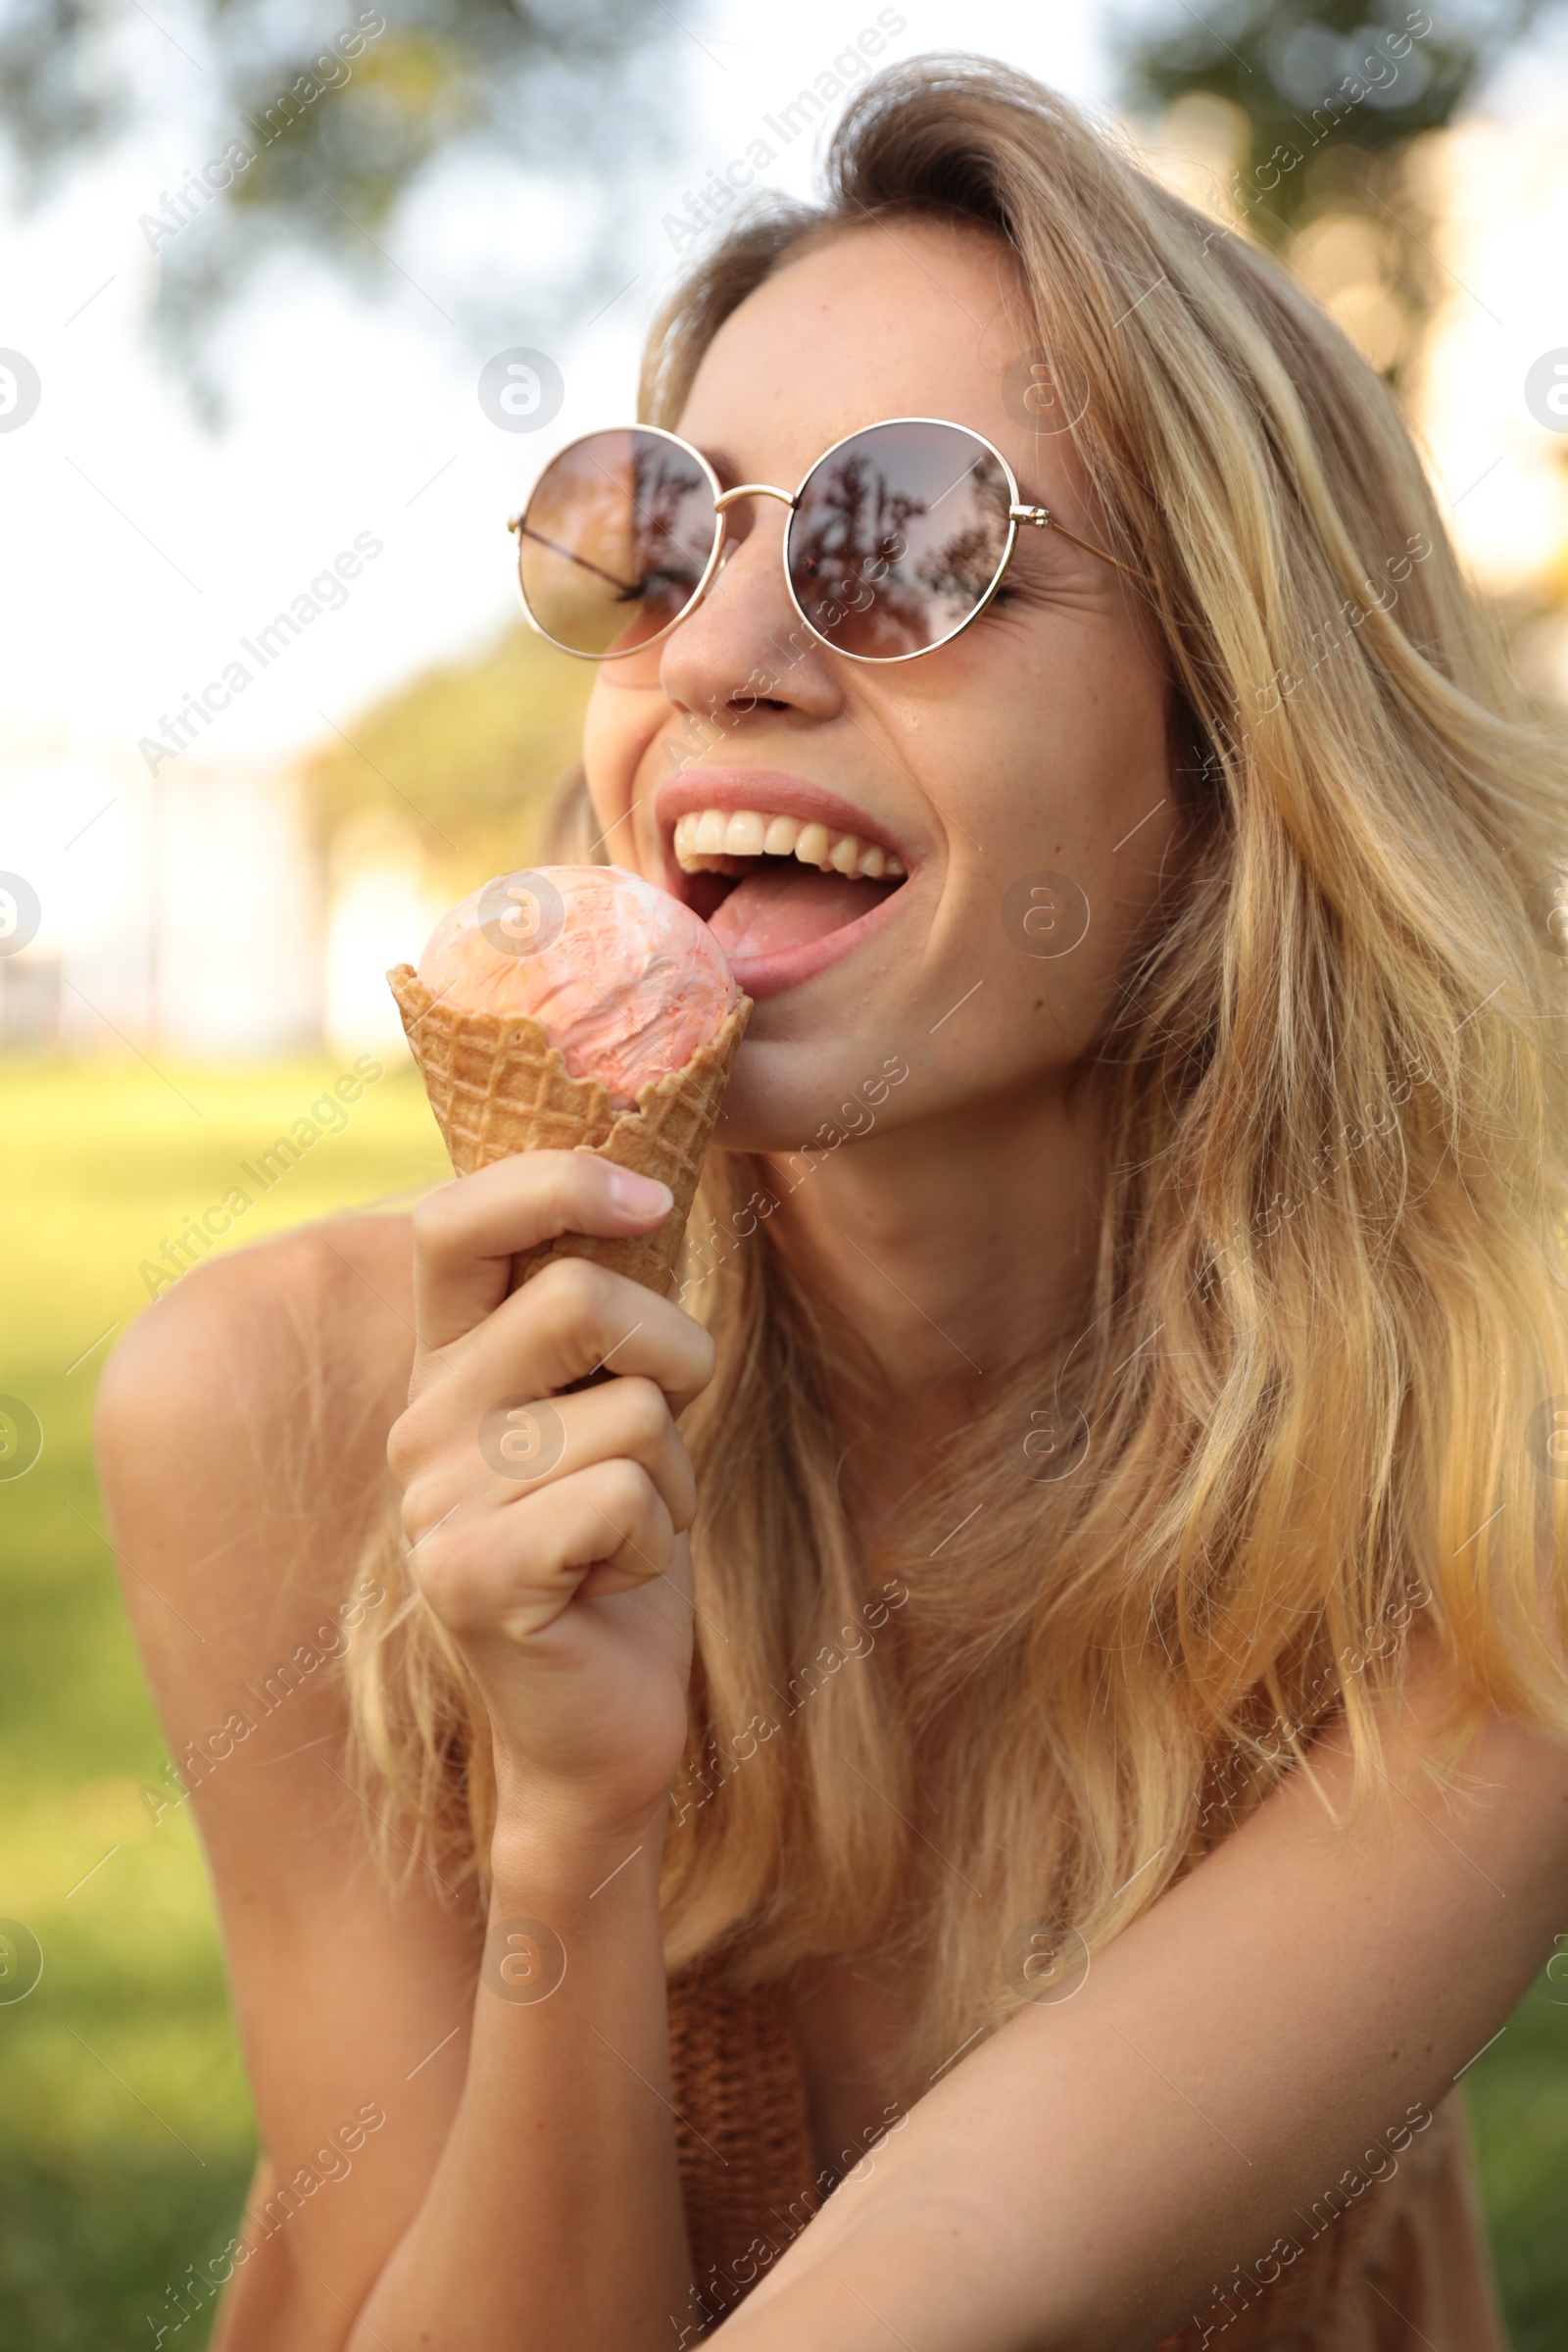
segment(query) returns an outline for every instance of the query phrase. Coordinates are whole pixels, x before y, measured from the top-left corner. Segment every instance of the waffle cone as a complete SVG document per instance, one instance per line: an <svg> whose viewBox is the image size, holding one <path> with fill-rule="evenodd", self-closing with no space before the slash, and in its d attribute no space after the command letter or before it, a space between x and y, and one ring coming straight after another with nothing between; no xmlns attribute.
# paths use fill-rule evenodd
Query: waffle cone
<svg viewBox="0 0 1568 2352"><path fill-rule="evenodd" d="M617 1112L607 1090L595 1079L573 1077L540 1022L528 1014L502 1015L465 1010L437 998L406 963L387 974L410 1044L455 1169L464 1175L517 1152L539 1149L585 1149L669 1186L674 1205L663 1223L648 1236L608 1238L564 1234L514 1258L514 1289L554 1257L584 1256L666 1296L676 1270L696 1187L752 1003L743 995L712 1039L680 1070L644 1086L631 1108Z"/></svg>

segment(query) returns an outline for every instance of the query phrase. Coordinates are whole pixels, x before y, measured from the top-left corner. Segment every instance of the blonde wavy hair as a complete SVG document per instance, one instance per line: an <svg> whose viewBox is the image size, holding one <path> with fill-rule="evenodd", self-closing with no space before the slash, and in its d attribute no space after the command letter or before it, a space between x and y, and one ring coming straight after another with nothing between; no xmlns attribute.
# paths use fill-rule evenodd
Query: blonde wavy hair
<svg viewBox="0 0 1568 2352"><path fill-rule="evenodd" d="M900 214L978 224L1011 247L1026 306L1019 332L1094 392L1072 434L1120 554L1150 574L1176 704L1187 879L1131 958L1089 1066L1104 1102L1106 1145L1093 1303L1083 1331L1040 1342L952 1444L874 1557L859 1538L845 1446L876 1415L875 1374L791 1253L785 1174L769 1160L710 1154L685 1298L715 1332L719 1371L686 1424L701 1485L691 1745L665 1852L667 1961L727 1953L738 1981L777 1976L804 1954L898 1948L917 1959L925 1989L908 2017L908 2063L932 2065L1039 1990L1038 1974L1116 1936L1258 1800L1336 1715L1353 1742L1358 1807L1381 1789L1375 1706L1421 1641L1449 1695L1444 1771L1491 1707L1568 1736L1563 1552L1568 1399L1564 1330L1564 976L1540 913L1565 839L1562 758L1511 695L1502 655L1469 601L1422 468L1386 386L1279 265L1189 207L1060 97L998 64L930 57L887 72L857 94L831 142L822 208L773 204L739 220L690 274L653 332L640 414L672 424L717 326L803 244ZM402 1599L350 1661L361 1769L402 1801L411 1843L482 1888L493 1795L483 1706L387 1537L383 1570Z"/></svg>

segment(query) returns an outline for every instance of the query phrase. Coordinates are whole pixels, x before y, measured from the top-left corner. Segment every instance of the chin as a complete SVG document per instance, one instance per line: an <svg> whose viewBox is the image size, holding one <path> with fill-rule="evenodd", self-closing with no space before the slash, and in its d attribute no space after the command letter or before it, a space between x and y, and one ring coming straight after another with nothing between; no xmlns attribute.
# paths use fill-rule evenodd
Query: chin
<svg viewBox="0 0 1568 2352"><path fill-rule="evenodd" d="M715 1129L713 1144L718 1151L780 1155L812 1148L816 1131L824 1122L832 1089L821 1084L791 1084L780 1066L781 1053L748 1041L743 1042Z"/></svg>
<svg viewBox="0 0 1568 2352"><path fill-rule="evenodd" d="M875 1033L841 1019L808 1040L775 1044L746 1036L715 1130L714 1145L721 1150L783 1156L808 1152L817 1162L833 1156L844 1146L908 1123L907 1085L911 1067L901 1052L889 1051L881 1022Z"/></svg>

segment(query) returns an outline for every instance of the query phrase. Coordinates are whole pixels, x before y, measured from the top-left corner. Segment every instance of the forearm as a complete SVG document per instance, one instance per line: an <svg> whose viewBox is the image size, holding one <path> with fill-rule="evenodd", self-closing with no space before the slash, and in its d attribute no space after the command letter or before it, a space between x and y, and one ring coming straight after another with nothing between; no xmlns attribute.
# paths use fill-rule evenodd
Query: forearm
<svg viewBox="0 0 1568 2352"><path fill-rule="evenodd" d="M575 2352L625 2352L669 2341L668 2314L686 2306L689 2263L674 2148L658 1881L663 1815L640 1833L574 1835L561 1827L512 1821L497 1837L489 1933L473 2011L467 2077L458 2113L420 2209L364 2306L350 2352L521 2352L570 2343Z"/></svg>
<svg viewBox="0 0 1568 2352"><path fill-rule="evenodd" d="M1327 1832L1311 1791L1298 1780L1100 1956L1073 1996L1026 2009L921 2100L865 2179L849 2180L719 2335L728 2352L783 2352L808 2340L829 2352L872 2352L900 2337L921 2352L1140 2352L1213 2305L1236 2265L1246 2272L1303 2225L1350 2169L1385 2179L1541 1964L1562 1913L1568 1847L1568 1754L1498 1723L1468 1760L1475 1789L1446 1801L1394 1764L1403 1793L1348 1843ZM1323 1780L1344 1794L1343 1762L1323 1756Z"/></svg>

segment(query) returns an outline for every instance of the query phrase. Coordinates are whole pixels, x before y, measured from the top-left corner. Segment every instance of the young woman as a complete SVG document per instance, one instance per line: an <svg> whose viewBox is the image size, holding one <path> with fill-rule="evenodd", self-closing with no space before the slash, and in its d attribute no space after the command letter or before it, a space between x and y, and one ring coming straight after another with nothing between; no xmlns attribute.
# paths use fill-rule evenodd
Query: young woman
<svg viewBox="0 0 1568 2352"><path fill-rule="evenodd" d="M408 1219L342 1220L209 1265L153 1308L119 1353L103 1394L102 1467L147 1661L210 1854L265 2153L243 2224L216 2258L222 2352L626 2352L718 2335L737 2352L1069 2352L1274 2345L1296 2352L1483 2352L1500 2342L1453 2085L1568 1928L1568 1690L1562 1649L1564 1005L1539 895L1561 844L1562 785L1467 604L1433 497L1382 383L1274 264L1167 194L1064 103L998 67L925 61L867 86L838 132L823 212L774 207L734 227L675 298L652 342L642 406L654 431L553 470L521 537L534 618L601 661L586 734L586 845L684 896L713 922L755 1003L678 1301L572 1260L508 1295L510 1255L547 1234L648 1231L665 1204L584 1155L531 1153L443 1186ZM484 1413L516 1398L554 1416L560 1458L532 1481L497 1476L477 1448ZM612 613L537 568L539 545L612 579ZM669 493L626 580L627 479Z"/></svg>

